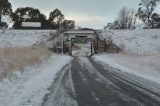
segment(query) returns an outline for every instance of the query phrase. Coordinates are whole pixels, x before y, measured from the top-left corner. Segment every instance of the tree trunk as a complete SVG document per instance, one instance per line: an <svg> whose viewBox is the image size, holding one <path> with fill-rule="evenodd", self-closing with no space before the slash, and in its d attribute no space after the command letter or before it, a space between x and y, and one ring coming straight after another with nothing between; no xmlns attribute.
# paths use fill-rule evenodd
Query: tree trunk
<svg viewBox="0 0 160 106"><path fill-rule="evenodd" d="M2 21L2 11L0 7L0 24Z"/></svg>
<svg viewBox="0 0 160 106"><path fill-rule="evenodd" d="M0 11L0 24L2 22L1 19L2 19L2 15Z"/></svg>

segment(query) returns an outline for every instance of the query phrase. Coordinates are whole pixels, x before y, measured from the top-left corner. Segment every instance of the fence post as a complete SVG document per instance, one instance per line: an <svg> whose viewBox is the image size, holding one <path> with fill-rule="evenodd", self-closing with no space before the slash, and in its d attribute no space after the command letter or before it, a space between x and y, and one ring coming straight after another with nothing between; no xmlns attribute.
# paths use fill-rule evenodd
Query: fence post
<svg viewBox="0 0 160 106"><path fill-rule="evenodd" d="M98 47L99 43L98 45L99 41L98 39L99 39L97 35L97 51L96 51L98 55L98 50L99 52Z"/></svg>
<svg viewBox="0 0 160 106"><path fill-rule="evenodd" d="M70 47L71 45L70 50L70 55L72 55L72 41L73 39L71 37L71 42Z"/></svg>
<svg viewBox="0 0 160 106"><path fill-rule="evenodd" d="M119 53L119 48L117 46L117 53Z"/></svg>
<svg viewBox="0 0 160 106"><path fill-rule="evenodd" d="M62 33L62 53L63 55L64 53L64 38L63 37L64 37Z"/></svg>
<svg viewBox="0 0 160 106"><path fill-rule="evenodd" d="M91 41L91 57L93 54L93 47L92 38Z"/></svg>
<svg viewBox="0 0 160 106"><path fill-rule="evenodd" d="M105 51L106 53L106 39L104 39Z"/></svg>

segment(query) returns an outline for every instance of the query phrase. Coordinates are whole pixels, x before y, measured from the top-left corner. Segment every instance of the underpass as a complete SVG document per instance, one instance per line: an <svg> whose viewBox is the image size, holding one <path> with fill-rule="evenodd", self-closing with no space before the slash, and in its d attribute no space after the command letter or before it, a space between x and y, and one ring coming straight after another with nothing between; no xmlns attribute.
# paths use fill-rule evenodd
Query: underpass
<svg viewBox="0 0 160 106"><path fill-rule="evenodd" d="M42 106L160 106L160 85L156 83L146 79L140 77L130 73L127 73L118 69L114 68L109 65L102 62L98 61L93 57L91 57L93 52L94 54L99 48L95 49L97 46L94 47L93 41L94 37L85 36L86 32L79 36L83 32L78 33L70 32L71 36L64 36L69 37L68 40L69 53L73 56L73 60L61 70L57 74L57 78L53 82L52 86L49 88L50 92L45 96L43 101ZM92 32L88 32L88 34L93 34ZM86 40L90 38L92 40Z"/></svg>

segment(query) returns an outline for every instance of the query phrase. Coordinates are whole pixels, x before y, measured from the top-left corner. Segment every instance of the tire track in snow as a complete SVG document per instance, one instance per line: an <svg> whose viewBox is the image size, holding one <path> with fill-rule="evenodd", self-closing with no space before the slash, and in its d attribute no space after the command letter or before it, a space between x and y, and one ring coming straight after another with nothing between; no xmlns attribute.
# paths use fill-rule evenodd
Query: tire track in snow
<svg viewBox="0 0 160 106"><path fill-rule="evenodd" d="M50 88L49 87L50 92L45 97L42 106L160 106L159 96L157 92L157 95L155 90L154 92L153 89L147 88L150 84L149 84L145 86L143 85L149 83L152 83L147 80L138 77L134 75L128 74L130 73L127 74L117 69L113 68L108 65L105 65L99 62L94 61L92 58L88 57L75 57L71 63L65 66L62 70L57 73L57 77L55 78L54 82ZM151 85L155 85L156 89L159 87L153 83ZM153 95L158 96L157 99L153 97Z"/></svg>
<svg viewBox="0 0 160 106"><path fill-rule="evenodd" d="M76 98L74 89L72 79L71 72L70 68L71 70L71 64L67 64L62 70L58 72L56 77L52 85L49 89L50 92L45 96L43 101L42 106L77 106L77 103L75 98Z"/></svg>
<svg viewBox="0 0 160 106"><path fill-rule="evenodd" d="M80 58L75 58L72 63L72 68L71 66L72 72L72 76L76 94L77 96L77 102L79 106L143 106L138 101L131 97L130 97L117 89L120 89L109 80L99 73L92 65L88 59L89 58L83 57L78 57ZM86 80L82 80L84 79L79 73L79 72L83 73L84 76L85 74L85 79L88 79Z"/></svg>
<svg viewBox="0 0 160 106"><path fill-rule="evenodd" d="M149 87L145 87L152 83L153 87L158 85L153 82L149 81L145 79L143 79L134 75L128 74L117 69L111 67L107 67L108 69L107 71L102 64L98 63L91 58L89 58L90 61L95 69L105 77L108 79L120 88L119 91L124 94L126 94L138 101L143 105L146 106L159 106L160 104L160 98L159 93L153 90L154 89L149 89ZM147 84L148 81L148 85L145 85L144 87L143 83ZM125 76L126 75L128 76ZM144 82L145 81L147 82Z"/></svg>
<svg viewBox="0 0 160 106"><path fill-rule="evenodd" d="M110 67L106 64L104 68L104 64L95 61L90 57L75 57L72 62L71 70L73 81L73 82L75 89L77 102L79 106L160 106L159 96L153 89L149 89L143 86L143 84L152 83L147 80L138 77L134 75L129 75L117 69ZM153 86L157 87L158 86L153 83L152 82ZM154 96L158 96L158 97L155 98ZM147 85L148 86L151 84Z"/></svg>

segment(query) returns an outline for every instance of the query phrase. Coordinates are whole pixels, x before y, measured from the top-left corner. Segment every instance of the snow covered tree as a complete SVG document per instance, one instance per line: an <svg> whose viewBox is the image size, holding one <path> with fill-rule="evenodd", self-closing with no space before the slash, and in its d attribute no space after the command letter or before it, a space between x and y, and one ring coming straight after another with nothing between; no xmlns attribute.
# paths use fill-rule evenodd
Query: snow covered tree
<svg viewBox="0 0 160 106"><path fill-rule="evenodd" d="M106 27L108 29L121 29L118 21L114 21L113 23L108 23Z"/></svg>

